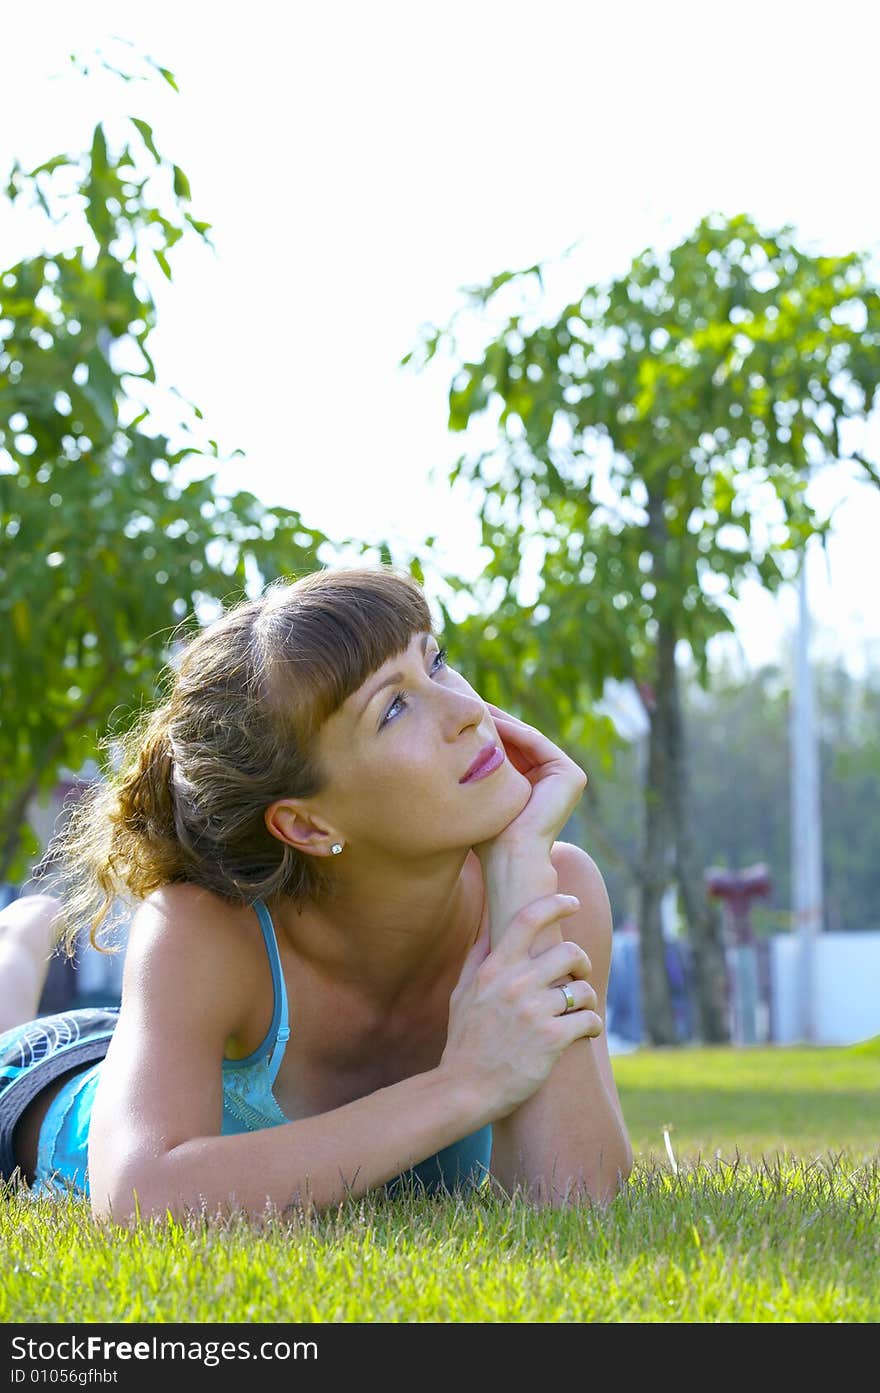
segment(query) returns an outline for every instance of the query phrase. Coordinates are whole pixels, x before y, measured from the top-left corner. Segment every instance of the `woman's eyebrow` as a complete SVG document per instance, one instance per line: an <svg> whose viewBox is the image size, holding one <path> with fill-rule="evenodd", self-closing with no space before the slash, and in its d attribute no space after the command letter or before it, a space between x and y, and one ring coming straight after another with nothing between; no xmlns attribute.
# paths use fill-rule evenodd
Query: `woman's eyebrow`
<svg viewBox="0 0 880 1393"><path fill-rule="evenodd" d="M403 674L399 671L395 672L381 681L381 682L372 692L367 698L358 716L358 721L362 718L376 696L387 687L403 681ZM424 656L429 639L431 635L426 633L421 640L421 648L422 656Z"/></svg>

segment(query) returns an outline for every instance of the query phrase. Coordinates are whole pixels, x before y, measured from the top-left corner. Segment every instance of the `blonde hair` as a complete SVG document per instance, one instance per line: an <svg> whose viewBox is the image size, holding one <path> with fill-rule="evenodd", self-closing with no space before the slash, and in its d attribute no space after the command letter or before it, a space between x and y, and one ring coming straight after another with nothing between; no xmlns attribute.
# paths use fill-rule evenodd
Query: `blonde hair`
<svg viewBox="0 0 880 1393"><path fill-rule="evenodd" d="M274 838L265 825L264 812L278 798L313 798L327 785L314 740L323 722L388 659L405 650L414 634L435 629L423 590L410 575L391 565L373 566L322 569L292 581L273 582L258 599L240 601L184 644L162 703L142 716L124 738L118 772L92 785L74 807L52 850L65 884L65 949L72 957L80 926L89 925L89 942L100 948L96 935L117 899L139 901L163 885L182 882L200 885L235 903L287 896L301 904L327 894L333 885L321 862Z"/></svg>

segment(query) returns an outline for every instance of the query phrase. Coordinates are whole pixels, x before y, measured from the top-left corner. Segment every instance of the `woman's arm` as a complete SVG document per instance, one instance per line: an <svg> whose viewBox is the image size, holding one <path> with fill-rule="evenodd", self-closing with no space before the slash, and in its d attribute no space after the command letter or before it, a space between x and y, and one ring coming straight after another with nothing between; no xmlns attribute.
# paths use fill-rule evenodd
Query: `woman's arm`
<svg viewBox="0 0 880 1393"><path fill-rule="evenodd" d="M532 944L532 953L542 953L566 939L576 942L589 956L598 1016L604 1019L611 950L612 915L604 882L592 859L579 848L554 840L580 798L587 776L544 735L496 707L489 706L510 761L532 782L532 797L521 814L494 840L478 847L488 898L492 945L503 943L508 924L521 906L536 896L556 891L578 896L581 908L563 924L550 924ZM537 1203L559 1204L586 1196L597 1201L612 1198L631 1171L632 1155L604 1034L578 1039L562 1053L542 1086L493 1128L492 1173L508 1192L520 1184Z"/></svg>
<svg viewBox="0 0 880 1393"><path fill-rule="evenodd" d="M490 955L487 937L472 948L451 999L447 1044L439 1066L319 1115L250 1133L222 1136L222 1061L226 1043L239 1029L255 986L241 957L240 928L225 915L216 898L193 887L171 887L139 911L129 937L120 1018L101 1072L90 1129L89 1160L91 1203L96 1216L118 1220L229 1206L255 1215L296 1204L321 1209L361 1195L515 1107L540 1086L563 1050L589 1025L585 1011L561 1020L550 982L560 972L560 953L529 957L529 945L577 906L554 895L529 904L509 923L504 945Z"/></svg>
<svg viewBox="0 0 880 1393"><path fill-rule="evenodd" d="M602 1202L614 1196L631 1171L632 1153L614 1079L604 1030L598 1037L577 1039L561 1054L544 1084L514 1111L494 1124L491 1172L509 1194L519 1184L537 1204L559 1204L588 1198ZM579 944L588 954L592 968L590 980L597 994L596 1012L604 1020L611 947L612 917L604 882L593 860L578 847L557 841L548 857L541 849L500 846L484 858L490 922L508 923L516 905L557 885L559 892L579 896L580 908L561 925L550 926L541 937L542 950L566 938Z"/></svg>
<svg viewBox="0 0 880 1393"><path fill-rule="evenodd" d="M388 1087L332 1111L275 1127L229 1136L198 1134L166 1150L159 1147L148 1157L141 1149L103 1185L93 1174L91 1184L93 1213L118 1220L170 1213L180 1216L186 1209L241 1209L253 1216L265 1213L270 1206L282 1211L294 1207L322 1209L362 1195L483 1125L475 1100L444 1071L436 1069ZM96 1159L90 1169L102 1172Z"/></svg>

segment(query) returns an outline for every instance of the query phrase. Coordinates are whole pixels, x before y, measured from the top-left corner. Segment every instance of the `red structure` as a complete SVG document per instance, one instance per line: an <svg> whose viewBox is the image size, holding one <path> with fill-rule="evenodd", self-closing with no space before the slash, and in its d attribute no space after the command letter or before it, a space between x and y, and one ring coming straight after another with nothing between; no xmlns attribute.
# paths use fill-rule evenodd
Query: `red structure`
<svg viewBox="0 0 880 1393"><path fill-rule="evenodd" d="M724 901L730 914L735 940L738 944L746 944L755 942L750 919L751 904L757 898L767 896L773 887L767 864L758 863L739 871L713 868L706 872L706 881L709 894Z"/></svg>
<svg viewBox="0 0 880 1393"><path fill-rule="evenodd" d="M732 1017L732 1032L734 1040L741 1044L756 1044L759 1038L759 1013L762 996L766 996L766 1004L769 1011L769 982L761 983L761 977L767 978L766 945L757 944L750 920L750 911L754 899L770 894L772 883L768 868L763 862L738 871L713 868L705 873L708 894L725 902L733 932L733 943L727 950L728 972L728 1002Z"/></svg>

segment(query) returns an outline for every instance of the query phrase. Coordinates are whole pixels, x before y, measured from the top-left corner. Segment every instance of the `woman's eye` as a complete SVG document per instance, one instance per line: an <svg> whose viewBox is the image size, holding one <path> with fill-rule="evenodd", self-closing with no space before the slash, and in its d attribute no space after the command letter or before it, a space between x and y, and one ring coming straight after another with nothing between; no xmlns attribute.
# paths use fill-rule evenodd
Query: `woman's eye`
<svg viewBox="0 0 880 1393"><path fill-rule="evenodd" d="M402 707L405 703L408 694L405 690L398 692L390 704L382 723L384 725L392 716L398 706ZM432 667L432 671L435 672L446 665L447 652L447 648L441 648L434 656Z"/></svg>

